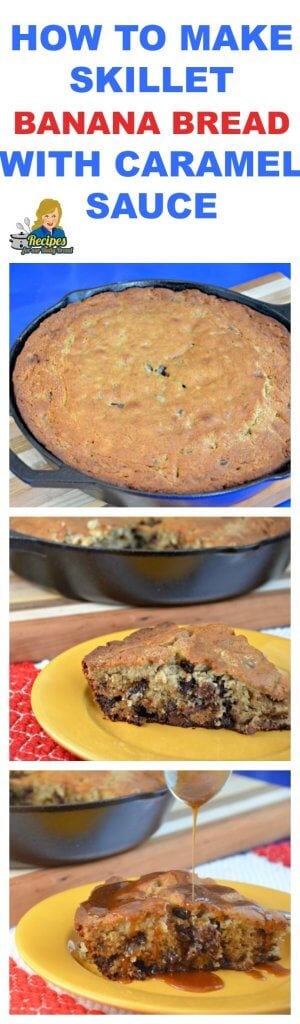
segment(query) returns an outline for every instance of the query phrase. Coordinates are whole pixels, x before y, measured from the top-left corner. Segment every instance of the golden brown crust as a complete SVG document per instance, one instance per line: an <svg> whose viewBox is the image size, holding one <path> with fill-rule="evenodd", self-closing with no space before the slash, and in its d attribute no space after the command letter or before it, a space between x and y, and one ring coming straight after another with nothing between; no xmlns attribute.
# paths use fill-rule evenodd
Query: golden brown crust
<svg viewBox="0 0 300 1024"><path fill-rule="evenodd" d="M163 788L165 784L162 771L98 771L94 770L86 771L31 771L21 770L10 772L10 797L13 805L31 805L40 806L51 805L56 806L77 803L81 804L105 800L116 799L139 793L148 793Z"/></svg>
<svg viewBox="0 0 300 1024"><path fill-rule="evenodd" d="M164 665L172 658L185 659L195 665L202 665L214 671L221 676L225 673L234 678L239 680L252 690L258 691L269 696L276 702L287 698L289 691L289 682L288 675L273 664L260 651L249 644L245 636L235 634L234 630L226 625L216 623L197 626L178 626L167 623L138 630L123 640L110 642L104 646L100 646L86 656L83 663L86 674L92 676L95 670L117 670L123 666L128 668L150 664Z"/></svg>
<svg viewBox="0 0 300 1024"><path fill-rule="evenodd" d="M290 530L290 519L286 517L245 517L241 516L215 517L151 517L147 518L129 517L48 517L29 517L11 517L10 524L12 530L22 534L60 543L66 543L78 546L96 546L101 548L101 544L106 544L111 537L111 547L123 548L148 547L157 550L172 550L197 549L215 547L234 548L261 542L267 539L282 536Z"/></svg>
<svg viewBox="0 0 300 1024"><path fill-rule="evenodd" d="M28 338L16 362L13 378L17 406L27 425L37 439L64 462L92 476L123 486L155 493L205 493L242 484L277 470L289 459L289 334L284 326L244 305L211 296L192 289L176 292L168 288L130 288L120 293L106 292L67 307L46 318Z"/></svg>

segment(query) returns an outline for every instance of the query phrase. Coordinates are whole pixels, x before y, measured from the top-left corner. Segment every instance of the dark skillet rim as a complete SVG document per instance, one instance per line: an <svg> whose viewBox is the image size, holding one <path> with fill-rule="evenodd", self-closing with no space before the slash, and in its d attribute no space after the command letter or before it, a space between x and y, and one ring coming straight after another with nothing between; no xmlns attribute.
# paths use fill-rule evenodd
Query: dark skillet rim
<svg viewBox="0 0 300 1024"><path fill-rule="evenodd" d="M109 554L125 556L154 556L158 557L167 556L203 555L204 553L231 554L247 551L251 551L278 541L289 539L291 535L290 528L281 534L277 534L272 537L266 537L254 542L236 547L229 546L225 547L221 546L175 550L143 550L139 549L135 550L129 549L104 548L92 546L82 546L69 543L59 542L37 537L27 534L22 534L15 530L10 530L10 539L12 540L21 538L29 541L48 545L49 547L61 550L91 551L103 554Z"/></svg>
<svg viewBox="0 0 300 1024"><path fill-rule="evenodd" d="M167 785L156 790L139 793L130 794L126 796L95 801L81 803L50 805L30 805L10 804L10 813L15 812L26 812L26 813L38 811L39 813L44 812L63 812L71 810L81 810L94 809L111 806L117 806L127 803L132 803L136 800L148 800L160 796L167 795L169 792Z"/></svg>
<svg viewBox="0 0 300 1024"><path fill-rule="evenodd" d="M95 477L71 466L49 450L38 440L24 421L17 404L13 383L13 372L17 358L27 339L44 320L72 303L70 297L84 291L86 294L74 300L80 302L107 291L118 292L127 290L131 287L145 288L150 287L169 288L175 291L195 290L249 307L264 315L276 320L291 331L291 326L288 318L270 304L218 286L208 285L203 282L195 282L167 279L145 279L119 282L86 288L73 289L28 324L18 336L10 349L10 412L19 428L35 449L39 451L47 461L47 459L63 471L73 472L77 478L72 486L71 480L64 485L86 489L89 484L107 490L114 490L117 495L148 498L150 500L171 500L175 501L182 500L211 499L228 495L263 484L286 478L290 473L290 460L283 464L264 476L209 492L169 492L142 490L125 486Z"/></svg>

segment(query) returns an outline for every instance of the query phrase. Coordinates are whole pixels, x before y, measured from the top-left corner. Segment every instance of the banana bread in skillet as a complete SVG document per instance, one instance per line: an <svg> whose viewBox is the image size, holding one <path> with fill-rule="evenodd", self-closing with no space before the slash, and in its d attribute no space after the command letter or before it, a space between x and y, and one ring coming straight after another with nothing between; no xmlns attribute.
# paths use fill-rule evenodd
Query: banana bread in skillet
<svg viewBox="0 0 300 1024"><path fill-rule="evenodd" d="M236 635L233 629L222 624L179 626L166 623L135 631L124 640L111 642L94 650L83 659L82 666L94 700L107 718L139 725L151 722L186 727L225 728L249 734L262 730L289 729L289 675L274 665L242 635Z"/></svg>
<svg viewBox="0 0 300 1024"><path fill-rule="evenodd" d="M290 453L289 428L289 331L276 320L239 303L189 288L176 292L169 287L131 287L121 292L105 292L69 305L46 317L26 340L14 367L13 382L17 407L27 427L46 449L67 464L93 477L119 486L155 494L181 494L208 493L236 486L270 474L286 464Z"/></svg>
<svg viewBox="0 0 300 1024"><path fill-rule="evenodd" d="M236 548L281 536L290 530L290 521L289 517L187 517L148 517L144 518L130 517L109 517L104 518L72 517L61 518L54 517L11 517L10 523L11 529L19 533L54 542L82 547L109 548L116 550L140 550L171 551L194 550L213 547Z"/></svg>
<svg viewBox="0 0 300 1024"><path fill-rule="evenodd" d="M280 945L288 929L284 916L280 912L266 910L246 899L229 886L223 886L212 880L195 877L194 899L192 895L192 877L187 871L170 871L145 875L133 882L114 878L95 888L88 899L78 907L75 918L75 928L78 940L77 947L80 957L98 968L100 972L112 979L144 979L149 976L191 970L225 968L237 970L249 970L256 964L277 960L280 956Z"/></svg>
<svg viewBox="0 0 300 1024"><path fill-rule="evenodd" d="M163 773L158 771L97 771L93 770L87 771L40 771L12 770L10 774L10 803L14 806L54 806L91 803L100 801L116 799L134 794L150 792L163 788L165 784Z"/></svg>

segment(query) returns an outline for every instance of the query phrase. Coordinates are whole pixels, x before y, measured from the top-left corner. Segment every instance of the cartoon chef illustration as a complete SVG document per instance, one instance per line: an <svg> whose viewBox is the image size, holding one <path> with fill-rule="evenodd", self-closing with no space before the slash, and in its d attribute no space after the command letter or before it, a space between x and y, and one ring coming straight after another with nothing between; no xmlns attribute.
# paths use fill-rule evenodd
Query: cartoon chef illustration
<svg viewBox="0 0 300 1024"><path fill-rule="evenodd" d="M62 207L58 200L45 198L40 203L36 212L36 219L30 231L30 235L38 239L45 239L49 237L66 241L66 236L64 230L60 225L62 214Z"/></svg>

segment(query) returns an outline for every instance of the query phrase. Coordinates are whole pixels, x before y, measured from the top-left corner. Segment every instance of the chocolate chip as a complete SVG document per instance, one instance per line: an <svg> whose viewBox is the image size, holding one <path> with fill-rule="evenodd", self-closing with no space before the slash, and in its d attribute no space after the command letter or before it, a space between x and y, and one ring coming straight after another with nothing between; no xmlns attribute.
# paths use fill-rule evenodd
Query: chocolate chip
<svg viewBox="0 0 300 1024"><path fill-rule="evenodd" d="M143 973L149 973L149 966L145 964L145 962L141 959L136 959L134 964L135 970Z"/></svg>
<svg viewBox="0 0 300 1024"><path fill-rule="evenodd" d="M27 362L30 364L37 364L41 361L39 357L35 352L34 354L30 355L27 356Z"/></svg>
<svg viewBox="0 0 300 1024"><path fill-rule="evenodd" d="M195 679L192 677L186 678L188 677L183 677L179 679L179 688L182 693L185 694L191 693L196 686L197 688L197 683Z"/></svg>
<svg viewBox="0 0 300 1024"><path fill-rule="evenodd" d="M128 697L130 697L136 694L140 694L142 695L147 690L149 685L147 680L142 679L132 686L128 692Z"/></svg>
<svg viewBox="0 0 300 1024"><path fill-rule="evenodd" d="M129 953L133 952L143 944L146 942L147 938L145 932L139 931L131 938L129 943L126 948Z"/></svg>
<svg viewBox="0 0 300 1024"><path fill-rule="evenodd" d="M147 710L142 704L137 704L134 709L137 717L142 719L146 719L148 721L152 721L156 719L156 712ZM137 723L135 724L139 724L141 723Z"/></svg>
<svg viewBox="0 0 300 1024"><path fill-rule="evenodd" d="M193 673L194 669L194 664L193 664L189 661L186 659L182 658L180 661L180 667L185 671L191 673Z"/></svg>
<svg viewBox="0 0 300 1024"><path fill-rule="evenodd" d="M194 929L188 925L187 926L181 925L176 925L176 933L180 939L188 943L190 947L194 940Z"/></svg>
<svg viewBox="0 0 300 1024"><path fill-rule="evenodd" d="M187 919L189 916L189 912L186 908L173 906L172 911L172 916L174 916L181 919Z"/></svg>

